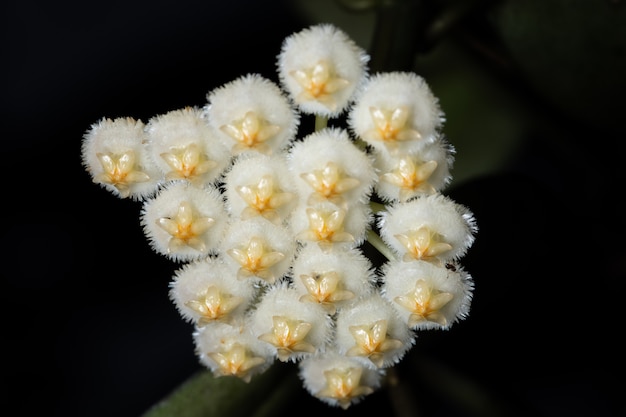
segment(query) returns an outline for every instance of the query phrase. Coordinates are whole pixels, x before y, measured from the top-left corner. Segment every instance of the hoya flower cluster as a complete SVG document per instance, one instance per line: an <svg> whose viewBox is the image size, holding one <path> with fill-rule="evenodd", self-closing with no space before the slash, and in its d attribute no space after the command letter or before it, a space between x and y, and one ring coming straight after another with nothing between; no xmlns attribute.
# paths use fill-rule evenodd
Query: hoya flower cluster
<svg viewBox="0 0 626 417"><path fill-rule="evenodd" d="M200 361L217 376L236 376L247 382L277 361L296 363L305 389L329 405L347 408L380 387L389 368L397 364L415 343L419 329L446 329L469 314L474 281L458 262L472 244L477 230L472 212L440 193L450 181L454 150L441 133L444 116L424 79L411 72L368 73L369 56L343 32L330 24L319 24L287 37L277 58L278 82L250 73L209 92L204 106L183 108L153 117L147 124L133 118L101 119L83 135L82 162L94 181L117 196L142 202L140 221L151 248L180 265L172 278L169 295L183 319L194 324L193 338ZM387 256L378 266L362 250L367 241ZM301 117L316 117L316 129L307 134L299 134ZM344 125L328 125L329 120L343 118Z"/></svg>

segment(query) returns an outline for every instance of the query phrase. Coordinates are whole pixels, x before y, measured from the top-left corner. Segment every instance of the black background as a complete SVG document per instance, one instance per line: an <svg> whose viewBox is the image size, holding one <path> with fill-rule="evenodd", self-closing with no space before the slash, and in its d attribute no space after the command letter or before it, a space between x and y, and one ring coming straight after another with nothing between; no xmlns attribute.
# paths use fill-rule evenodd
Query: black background
<svg viewBox="0 0 626 417"><path fill-rule="evenodd" d="M311 23L288 3L248 1L213 2L188 0L176 2L9 2L2 5L3 66L1 158L3 177L2 272L3 340L3 407L16 416L139 416L201 368L192 349L191 327L183 322L166 295L175 265L150 251L139 224L139 203L117 199L91 182L81 164L80 147L83 133L101 117L133 117L146 121L154 115L189 105L204 105L207 91L250 71L275 79L275 58L285 37ZM537 115L551 114L552 127L531 126L519 151L505 166L453 185L448 194L474 211L479 227L478 238L463 263L477 282L470 317L448 332L423 335L414 350L417 366L399 368L423 416L486 416L488 407L469 408L458 401L465 394L480 400L469 387L457 396L430 388L428 380L448 371L521 415L554 416L624 416L623 393L623 299L626 268L624 264L623 161L626 129L591 123L561 110L527 90L522 78L513 89ZM389 406L382 392L346 412L328 409L303 393L298 402L328 415L345 415ZM608 107L624 120L622 102L594 104ZM492 68L491 76L509 79Z"/></svg>

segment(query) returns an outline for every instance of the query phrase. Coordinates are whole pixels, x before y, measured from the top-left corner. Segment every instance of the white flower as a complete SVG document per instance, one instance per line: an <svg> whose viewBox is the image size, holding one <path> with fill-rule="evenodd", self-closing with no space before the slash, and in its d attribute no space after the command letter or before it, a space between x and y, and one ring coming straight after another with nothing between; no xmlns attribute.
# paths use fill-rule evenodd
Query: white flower
<svg viewBox="0 0 626 417"><path fill-rule="evenodd" d="M286 281L282 281L268 288L251 314L248 323L252 332L261 340L267 343L280 361L285 362L290 361L295 362L314 353L323 351L331 337L332 331L331 321L325 310L319 304L309 303L299 301L300 295Z"/></svg>
<svg viewBox="0 0 626 417"><path fill-rule="evenodd" d="M377 178L372 159L352 142L346 130L338 128L326 128L310 134L301 141L294 143L287 157L289 169L293 172L298 192L309 205L325 201L329 201L337 205L346 207L359 202L367 202Z"/></svg>
<svg viewBox="0 0 626 417"><path fill-rule="evenodd" d="M291 225L296 234L295 239L302 244L315 243L325 250L330 250L334 248L354 248L363 243L367 235L372 217L370 206L363 203L351 207L347 210L331 203L318 203L314 205L307 205L301 202L295 210L291 218Z"/></svg>
<svg viewBox="0 0 626 417"><path fill-rule="evenodd" d="M227 148L220 142L202 117L201 109L193 107L187 107L182 109L176 110L151 118L146 127L148 139L148 148L150 156L168 180L185 180L197 185L209 184L215 181L230 162L230 155Z"/></svg>
<svg viewBox="0 0 626 417"><path fill-rule="evenodd" d="M364 298L360 299L338 311L336 321L336 335L334 340L340 354L369 361L379 368L385 368L393 365L399 361L414 343L415 336L398 314L390 302L377 292Z"/></svg>
<svg viewBox="0 0 626 417"><path fill-rule="evenodd" d="M213 321L233 322L236 318L241 318L252 301L256 292L251 282L236 279L236 270L228 267L219 258L213 257L206 258L188 263L177 270L170 285L170 297L182 317L187 321L197 325L202 326Z"/></svg>
<svg viewBox="0 0 626 417"><path fill-rule="evenodd" d="M152 248L157 252L175 261L188 261L202 258L215 251L222 238L227 225L228 216L221 195L217 189L212 187L202 188L196 188L187 182L179 181L171 183L159 191L157 196L144 202L141 214L141 224Z"/></svg>
<svg viewBox="0 0 626 417"><path fill-rule="evenodd" d="M298 200L292 176L287 167L284 157L275 155L269 156L262 154L245 154L237 158L229 171L225 173L224 184L227 208L233 217L245 220L257 216L263 217L277 224L285 223Z"/></svg>
<svg viewBox="0 0 626 417"><path fill-rule="evenodd" d="M141 121L130 118L121 118L113 119L103 118L91 126L83 137L82 146L82 163L94 182L121 198L130 198L134 200L142 200L154 194L161 179L160 173L148 156L144 144L145 138L144 125Z"/></svg>
<svg viewBox="0 0 626 417"><path fill-rule="evenodd" d="M328 405L345 409L354 404L358 403L365 397L371 394L381 387L384 374L374 366L363 361L331 351L303 359L299 364L299 376L303 383L305 389L312 395Z"/></svg>
<svg viewBox="0 0 626 417"><path fill-rule="evenodd" d="M278 72L281 83L294 101L304 113L333 117L343 112L351 102L354 92L366 76L366 65L370 57L342 31L331 24L318 24L288 36L284 41L278 59Z"/></svg>
<svg viewBox="0 0 626 417"><path fill-rule="evenodd" d="M355 134L372 146L378 149L406 153L415 153L425 144L435 140L436 134L441 127L444 120L438 101L423 78L411 72L386 72L371 76L356 95L355 103L349 112L348 123Z"/></svg>
<svg viewBox="0 0 626 417"><path fill-rule="evenodd" d="M387 152L379 149L374 152L375 156L374 166L379 174L379 179L376 184L377 195L387 202L399 201L404 202L416 196L440 192L452 181L450 172L454 159L454 148L441 136L432 143L427 144L415 154L400 154Z"/></svg>
<svg viewBox="0 0 626 417"><path fill-rule="evenodd" d="M324 251L317 245L306 245L298 252L292 268L293 286L300 295L300 301L318 303L324 307L329 314L334 314L336 310L352 300L370 293L375 289L376 277L371 262L359 249Z"/></svg>
<svg viewBox="0 0 626 417"><path fill-rule="evenodd" d="M224 240L220 248L225 255L225 261L229 264L237 267L237 276L240 280L249 278L260 284L271 284L286 274L292 262L295 251L295 241L292 233L287 227L275 224L261 217L255 217L232 223L226 232Z"/></svg>
<svg viewBox="0 0 626 417"><path fill-rule="evenodd" d="M299 116L279 86L267 79L257 74L248 74L228 83L209 92L207 96L208 103L205 107L205 114L209 124L215 128L217 137L234 155L247 151L252 151L257 153L272 154L286 147L296 134L299 123Z"/></svg>
<svg viewBox="0 0 626 417"><path fill-rule="evenodd" d="M449 329L452 324L465 318L469 313L473 289L473 282L471 276L458 265L447 267L435 265L426 261L406 262L397 261L388 263L383 266L383 283L382 292L383 296L392 302L407 325L414 330L435 329Z"/></svg>
<svg viewBox="0 0 626 417"><path fill-rule="evenodd" d="M441 194L434 194L419 197L404 203L397 203L378 213L381 238L398 256L406 261L417 260L427 260L440 263L448 261L457 260L464 255L474 241L474 235L477 230L473 214L464 206Z"/></svg>
<svg viewBox="0 0 626 417"><path fill-rule="evenodd" d="M270 367L274 362L273 352L268 348L266 344L252 335L247 327L241 324L237 325L232 325L220 322L213 322L203 327L196 329L193 334L195 349L201 363L211 370L214 376L218 377L225 376L235 376L246 382L250 381L252 377L262 373Z"/></svg>

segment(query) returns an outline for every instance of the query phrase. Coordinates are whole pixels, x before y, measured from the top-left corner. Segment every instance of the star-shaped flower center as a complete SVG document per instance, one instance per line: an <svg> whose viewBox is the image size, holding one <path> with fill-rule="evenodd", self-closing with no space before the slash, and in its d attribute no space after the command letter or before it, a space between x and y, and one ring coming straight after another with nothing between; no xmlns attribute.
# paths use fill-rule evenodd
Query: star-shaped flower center
<svg viewBox="0 0 626 417"><path fill-rule="evenodd" d="M134 150L129 150L120 154L106 153L98 153L97 156L100 162L104 172L95 178L97 181L115 186L123 197L127 197L130 192L129 187L134 183L146 182L151 178L145 173L136 169L136 158Z"/></svg>
<svg viewBox="0 0 626 417"><path fill-rule="evenodd" d="M204 241L201 237L213 224L216 221L210 217L196 216L192 205L187 200L180 203L176 216L172 217L162 217L157 220L157 224L171 236L168 251L174 252L184 247L190 247L204 253L206 249L206 245Z"/></svg>
<svg viewBox="0 0 626 417"><path fill-rule="evenodd" d="M333 112L338 107L332 94L348 86L350 82L335 75L334 70L327 61L321 60L311 68L302 70L296 70L289 73L297 82L301 86L303 90L297 97L298 102L316 100Z"/></svg>
<svg viewBox="0 0 626 417"><path fill-rule="evenodd" d="M446 242L442 241L442 237L437 233L431 230L427 226L423 226L418 229L409 231L408 234L399 234L394 235L407 250L407 252L404 256L404 261L419 260L434 261L438 259L437 257L442 254L451 250L452 246Z"/></svg>
<svg viewBox="0 0 626 417"><path fill-rule="evenodd" d="M227 252L241 266L238 271L238 278L243 279L255 276L262 279L271 284L275 282L275 276L272 267L279 262L284 259L285 255L277 251L273 251L271 247L266 247L264 239L255 236L251 238L246 247L240 249L238 248L229 249Z"/></svg>
<svg viewBox="0 0 626 417"><path fill-rule="evenodd" d="M308 202L310 205L320 201L329 201L340 206L344 201L342 194L358 186L360 182L355 178L349 177L343 173L339 166L334 162L328 162L324 168L319 170L315 170L310 173L304 173L300 176L310 185L314 192Z"/></svg>
<svg viewBox="0 0 626 417"><path fill-rule="evenodd" d="M355 340L355 345L346 352L347 356L361 356L369 358L376 366L381 367L383 364L383 359L384 353L402 347L403 343L400 340L388 338L387 331L387 320L382 319L370 324L350 326L349 330Z"/></svg>
<svg viewBox="0 0 626 417"><path fill-rule="evenodd" d="M273 316L273 326L270 332L260 335L259 339L271 344L277 348L277 355L278 359L284 362L288 360L291 354L295 352L302 352L311 353L315 352L315 347L308 342L304 340L307 335L310 331L312 327L310 323L300 320L291 319L285 316Z"/></svg>
<svg viewBox="0 0 626 417"><path fill-rule="evenodd" d="M219 288L215 286L209 286L203 293L199 294L198 299L188 301L185 305L197 313L201 315L198 325L204 325L215 320L224 320L226 316L243 302L243 298L235 296L225 292L221 292Z"/></svg>
<svg viewBox="0 0 626 417"><path fill-rule="evenodd" d="M266 146L266 141L275 136L280 130L280 126L271 124L267 121L263 119L254 111L248 111L242 119L236 120L228 124L221 126L220 130L229 136L237 142L231 149L236 153L249 149L255 149L260 152L269 154L269 150Z"/></svg>
<svg viewBox="0 0 626 417"><path fill-rule="evenodd" d="M412 313L409 317L409 326L413 327L424 321L430 321L435 322L444 327L447 323L446 317L439 310L453 299L453 294L447 292L443 292L429 286L425 280L421 279L416 281L414 289L405 295L396 297L395 302Z"/></svg>
<svg viewBox="0 0 626 417"><path fill-rule="evenodd" d="M400 200L405 201L417 193L420 192L431 194L436 191L428 181L428 180L438 165L436 161L427 161L418 165L409 157L400 159L395 169L388 173L382 174L381 179L400 188Z"/></svg>
<svg viewBox="0 0 626 417"><path fill-rule="evenodd" d="M371 394L373 390L370 386L361 385L362 368L355 367L344 369L336 368L325 371L324 375L326 379L326 384L323 389L316 393L316 396L322 398L329 398L337 400L340 406L344 409L348 408L352 399L358 397Z"/></svg>
<svg viewBox="0 0 626 417"><path fill-rule="evenodd" d="M354 297L354 293L350 291L340 289L340 274L335 271L327 271L329 272L317 273L309 275L303 274L300 277L306 288L308 293L300 298L301 301L315 302L321 304L331 316L336 312L335 302L350 299Z"/></svg>
<svg viewBox="0 0 626 417"><path fill-rule="evenodd" d="M187 180L196 183L201 180L201 176L217 165L217 163L206 158L199 147L196 143L192 143L187 146L179 148L172 148L170 152L165 152L160 155L172 170L166 174L166 180Z"/></svg>
<svg viewBox="0 0 626 417"><path fill-rule="evenodd" d="M231 375L236 376L248 383L251 379L251 370L259 365L264 364L265 360L264 358L252 356L242 344L235 343L229 348L221 352L211 352L207 353L207 356L214 360L219 367L217 374L219 375L226 376Z"/></svg>
<svg viewBox="0 0 626 417"><path fill-rule="evenodd" d="M243 211L241 215L244 220L259 215L275 223L279 223L281 219L277 211L281 207L293 200L295 196L293 193L284 192L274 185L274 181L273 177L268 175L261 178L257 184L236 187L236 190L241 197L248 205Z"/></svg>
<svg viewBox="0 0 626 417"><path fill-rule="evenodd" d="M391 109L386 109L373 106L369 108L374 128L364 133L363 139L367 141L374 142L378 141L393 149L397 146L397 142L415 140L420 140L421 134L410 126L407 122L410 115L410 110L407 106L402 106Z"/></svg>
<svg viewBox="0 0 626 417"><path fill-rule="evenodd" d="M299 233L297 238L310 241L316 241L322 249L327 250L331 247L333 243L348 242L354 241L354 237L349 233L343 230L343 223L347 212L343 210L325 211L319 210L309 207L306 212L309 222L309 228Z"/></svg>

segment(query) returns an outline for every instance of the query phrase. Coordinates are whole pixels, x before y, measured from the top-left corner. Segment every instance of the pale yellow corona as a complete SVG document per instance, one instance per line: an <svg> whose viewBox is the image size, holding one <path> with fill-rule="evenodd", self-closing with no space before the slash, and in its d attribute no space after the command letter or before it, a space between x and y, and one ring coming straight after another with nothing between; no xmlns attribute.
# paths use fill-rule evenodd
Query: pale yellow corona
<svg viewBox="0 0 626 417"><path fill-rule="evenodd" d="M201 316L197 324L204 325L215 320L225 320L230 313L243 302L243 298L235 296L231 294L220 291L218 287L214 286L210 286L195 300L190 300L184 304Z"/></svg>
<svg viewBox="0 0 626 417"><path fill-rule="evenodd" d="M417 229L409 231L408 234L399 234L395 235L396 239L406 248L407 252L404 256L405 261L417 260L434 261L438 261L438 256L453 249L451 245L442 241L442 237L438 234L425 226L423 226Z"/></svg>
<svg viewBox="0 0 626 417"><path fill-rule="evenodd" d="M301 174L301 177L310 185L314 192L308 202L309 204L313 204L317 202L326 200L338 205L344 204L345 200L341 195L359 185L359 180L345 175L337 164L329 161L323 169L315 170L313 172Z"/></svg>
<svg viewBox="0 0 626 417"><path fill-rule="evenodd" d="M393 148L399 141L415 141L421 139L421 134L416 130L411 128L407 122L410 115L409 107L403 106L391 109L385 109L373 106L368 109L374 125L374 128L364 133L364 139L370 141L379 141Z"/></svg>
<svg viewBox="0 0 626 417"><path fill-rule="evenodd" d="M336 76L333 69L327 61L321 60L311 68L303 70L296 70L289 73L303 89L297 98L300 101L309 101L314 100L319 102L330 110L335 111L338 106L332 94L349 85L349 81Z"/></svg>
<svg viewBox="0 0 626 417"><path fill-rule="evenodd" d="M350 348L347 352L347 356L359 356L368 358L378 367L382 367L385 352L400 348L404 344L399 340L387 337L387 320L382 319L370 324L354 326L350 326L349 329L356 343L354 347Z"/></svg>
<svg viewBox="0 0 626 417"><path fill-rule="evenodd" d="M260 335L259 339L271 344L277 348L277 356L279 360L284 362L288 360L291 354L300 352L311 353L315 352L315 347L308 342L304 340L312 328L312 324L299 320L291 319L285 316L273 316L273 325L271 332Z"/></svg>
<svg viewBox="0 0 626 417"><path fill-rule="evenodd" d="M169 252L176 252L182 247L188 246L201 252L206 251L206 245L204 241L201 237L213 224L216 221L210 217L196 216L191 203L184 201L180 203L176 216L172 218L168 217L164 217L157 219L157 224L171 236L168 246Z"/></svg>
<svg viewBox="0 0 626 417"><path fill-rule="evenodd" d="M283 253L275 251L265 245L264 239L257 237L252 237L245 248L240 249L234 248L226 251L240 266L238 273L238 278L243 279L255 276L264 280L270 284L274 283L276 278L271 268L285 257Z"/></svg>
<svg viewBox="0 0 626 417"><path fill-rule="evenodd" d="M433 172L437 167L437 161L428 161L421 164L417 164L409 157L400 159L395 169L382 175L381 179L400 188L399 196L399 200L403 202L417 193L421 193L432 194L436 192L434 188L428 181Z"/></svg>
<svg viewBox="0 0 626 417"><path fill-rule="evenodd" d="M249 355L249 352L242 345L235 343L227 350L220 352L210 352L206 355L215 361L219 368L216 373L217 375L226 376L232 375L240 378L247 383L251 380L251 370L259 365L264 363L266 359Z"/></svg>
<svg viewBox="0 0 626 417"><path fill-rule="evenodd" d="M442 292L429 286L425 280L420 279L416 281L415 288L410 292L403 296L399 296L395 298L396 303L411 312L408 322L409 326L413 327L422 322L427 321L431 321L439 324L442 326L447 326L447 321L444 315L439 310L453 299L453 294L446 292Z"/></svg>
<svg viewBox="0 0 626 417"><path fill-rule="evenodd" d="M248 111L242 119L236 120L226 125L220 126L220 130L232 138L236 142L232 149L236 153L249 149L254 149L263 153L270 153L265 143L280 131L279 125L273 125L263 119L254 111Z"/></svg>
<svg viewBox="0 0 626 417"><path fill-rule="evenodd" d="M300 277L308 293L300 298L300 301L306 301L318 303L331 315L336 312L335 302L352 299L355 293L340 288L340 275L334 271L327 272L309 275L303 274Z"/></svg>
<svg viewBox="0 0 626 417"><path fill-rule="evenodd" d="M354 241L354 237L349 233L343 230L343 224L346 214L345 210L325 211L319 210L309 207L306 212L309 222L309 229L298 234L298 238L310 241L318 242L323 250L328 250L333 243L348 242Z"/></svg>
<svg viewBox="0 0 626 417"><path fill-rule="evenodd" d="M171 169L166 175L166 180L187 180L193 183L201 182L203 174L215 167L217 163L206 158L197 144L193 143L185 147L174 148L169 152L165 152L160 155Z"/></svg>
<svg viewBox="0 0 626 417"><path fill-rule="evenodd" d="M258 183L245 186L240 186L235 189L248 206L241 212L241 218L245 220L259 215L277 224L282 220L277 210L294 199L295 195L292 193L284 192L275 186L273 176L263 176Z"/></svg>
<svg viewBox="0 0 626 417"><path fill-rule="evenodd" d="M130 192L129 188L132 184L145 182L150 179L147 174L137 169L136 162L136 157L134 151L130 150L120 154L104 153L98 153L97 156L104 171L94 179L95 181L111 185L117 188L122 197L127 197Z"/></svg>
<svg viewBox="0 0 626 417"><path fill-rule="evenodd" d="M351 405L351 399L371 394L374 390L368 386L361 385L362 369L357 367L352 368L340 369L339 368L331 369L324 372L326 380L326 384L323 389L316 393L316 396L320 398L329 398L337 401L340 407L346 409Z"/></svg>

